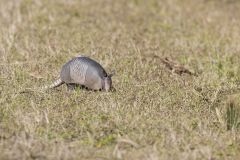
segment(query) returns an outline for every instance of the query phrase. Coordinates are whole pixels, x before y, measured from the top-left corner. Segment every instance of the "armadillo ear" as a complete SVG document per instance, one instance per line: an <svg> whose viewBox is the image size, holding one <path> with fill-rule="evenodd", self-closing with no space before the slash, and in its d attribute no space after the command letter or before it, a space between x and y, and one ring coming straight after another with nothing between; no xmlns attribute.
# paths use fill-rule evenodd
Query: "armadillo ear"
<svg viewBox="0 0 240 160"><path fill-rule="evenodd" d="M110 78L116 74L116 71L114 70L111 72L112 73L107 76L110 77Z"/></svg>

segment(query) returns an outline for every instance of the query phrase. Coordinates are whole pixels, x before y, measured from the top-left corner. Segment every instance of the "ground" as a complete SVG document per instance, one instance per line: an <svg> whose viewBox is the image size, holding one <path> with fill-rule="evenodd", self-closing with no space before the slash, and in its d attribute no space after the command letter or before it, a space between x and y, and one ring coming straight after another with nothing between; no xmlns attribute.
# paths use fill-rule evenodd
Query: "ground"
<svg viewBox="0 0 240 160"><path fill-rule="evenodd" d="M240 155L239 115L231 113L239 107L238 96L240 77L240 2L236 0L118 0L41 0L0 0L0 7L0 154L0 159L123 159L148 159L152 160L167 159L195 160L200 159L238 159ZM113 82L116 92L96 92L78 89L74 91L67 91L65 84L56 89L45 92L41 92L36 89L49 84L58 78L61 67L64 63L79 54L88 56L98 61L109 73L115 70L116 74L113 78ZM182 65L194 74L178 74L164 65L161 60L166 57ZM34 92L18 93L27 88L33 88Z"/></svg>

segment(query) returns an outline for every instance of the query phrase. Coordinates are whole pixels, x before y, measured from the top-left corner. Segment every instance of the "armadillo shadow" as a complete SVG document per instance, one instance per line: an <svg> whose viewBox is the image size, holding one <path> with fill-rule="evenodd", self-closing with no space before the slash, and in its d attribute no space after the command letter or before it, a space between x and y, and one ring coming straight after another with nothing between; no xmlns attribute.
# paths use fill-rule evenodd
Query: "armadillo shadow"
<svg viewBox="0 0 240 160"><path fill-rule="evenodd" d="M94 90L82 85L76 84L67 84L67 90L70 91L83 90L95 92L106 92L106 91L102 89L98 90ZM34 92L43 93L45 93L49 91L50 90L45 91L47 90L43 91L39 89L35 89L27 88L21 91L19 91L13 94L23 94L30 93L30 94ZM107 92L116 92L116 89L114 87L110 87L112 88ZM53 91L55 90L56 91L61 91L56 89L50 89Z"/></svg>
<svg viewBox="0 0 240 160"><path fill-rule="evenodd" d="M68 91L82 90L91 91L95 92L104 91L103 89L95 90L89 88L83 85L75 84L67 84L67 87ZM116 92L116 89L113 87L111 87L110 92Z"/></svg>

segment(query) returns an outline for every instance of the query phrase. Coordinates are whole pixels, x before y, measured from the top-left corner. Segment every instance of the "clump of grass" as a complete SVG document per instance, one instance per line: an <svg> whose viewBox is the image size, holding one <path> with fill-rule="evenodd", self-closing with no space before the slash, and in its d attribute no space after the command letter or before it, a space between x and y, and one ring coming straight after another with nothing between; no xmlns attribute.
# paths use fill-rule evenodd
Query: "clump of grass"
<svg viewBox="0 0 240 160"><path fill-rule="evenodd" d="M222 127L223 128L227 130L236 131L240 129L240 106L239 95L232 95L226 99L224 103L224 107L222 109L218 108L214 108L216 109L216 113L218 120Z"/></svg>
<svg viewBox="0 0 240 160"><path fill-rule="evenodd" d="M225 116L226 120L227 130L236 130L240 128L240 104L238 99L234 97L235 98L231 97L228 101L226 105L226 114Z"/></svg>

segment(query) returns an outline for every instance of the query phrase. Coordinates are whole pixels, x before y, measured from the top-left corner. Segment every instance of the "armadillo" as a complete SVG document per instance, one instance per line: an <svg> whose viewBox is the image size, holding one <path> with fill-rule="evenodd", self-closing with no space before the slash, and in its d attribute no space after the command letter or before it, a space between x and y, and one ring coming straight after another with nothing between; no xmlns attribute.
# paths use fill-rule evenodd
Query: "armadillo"
<svg viewBox="0 0 240 160"><path fill-rule="evenodd" d="M99 63L92 59L88 57L84 56L79 56L72 59L62 66L62 68L60 74L60 78L51 84L51 85L44 87L44 89L49 89L57 87L63 84L67 84L68 89L72 89L77 85L79 85L87 88L93 90L99 90L110 91L112 88L112 78L113 74L108 74L105 70Z"/></svg>

